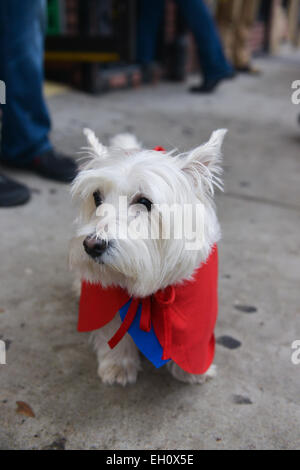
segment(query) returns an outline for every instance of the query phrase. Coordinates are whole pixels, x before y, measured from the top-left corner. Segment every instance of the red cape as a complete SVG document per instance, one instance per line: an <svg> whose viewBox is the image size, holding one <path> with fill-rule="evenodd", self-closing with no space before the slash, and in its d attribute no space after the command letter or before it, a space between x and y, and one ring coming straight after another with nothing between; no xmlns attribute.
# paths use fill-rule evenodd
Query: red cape
<svg viewBox="0 0 300 470"><path fill-rule="evenodd" d="M133 299L132 304L120 329L109 343L113 348L126 332L130 325L129 315L134 317L139 301L143 305L142 309L143 315L140 326L143 330L148 331L152 323L156 335L164 351L163 359L171 359L187 372L195 374L204 374L213 362L215 346L214 329L217 317L218 304L217 295L218 263L218 255L217 246L215 246L206 262L195 272L193 281L186 281L182 284L168 287L145 299ZM99 329L111 321L118 312L130 298L126 291L119 287L112 287L104 289L100 284L93 284L83 281L80 302L78 328L79 332L85 332Z"/></svg>

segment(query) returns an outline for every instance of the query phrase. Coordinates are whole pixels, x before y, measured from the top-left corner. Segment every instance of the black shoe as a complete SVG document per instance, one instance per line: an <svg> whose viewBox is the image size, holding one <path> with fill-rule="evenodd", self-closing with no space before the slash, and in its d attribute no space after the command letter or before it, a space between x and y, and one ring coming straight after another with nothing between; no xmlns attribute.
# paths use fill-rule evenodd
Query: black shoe
<svg viewBox="0 0 300 470"><path fill-rule="evenodd" d="M72 158L59 154L52 150L39 156L35 158L32 164L32 170L44 177L50 179L58 181L67 183L72 181L76 177L78 168L76 162Z"/></svg>
<svg viewBox="0 0 300 470"><path fill-rule="evenodd" d="M202 84L199 86L195 86L190 88L189 91L193 93L200 93L205 94L212 93L223 80L233 79L236 75L236 74L237 73L233 72L232 73L214 80L204 80Z"/></svg>
<svg viewBox="0 0 300 470"><path fill-rule="evenodd" d="M26 204L30 198L30 193L29 189L25 186L11 179L0 173L0 207L11 207Z"/></svg>
<svg viewBox="0 0 300 470"><path fill-rule="evenodd" d="M34 158L33 161L28 164L24 165L20 162L20 163L11 162L7 160L2 160L3 164L9 167L18 168L27 170L32 171L36 173L45 178L61 182L70 182L76 177L77 173L77 165L75 161L71 158L57 153L53 150L48 151Z"/></svg>

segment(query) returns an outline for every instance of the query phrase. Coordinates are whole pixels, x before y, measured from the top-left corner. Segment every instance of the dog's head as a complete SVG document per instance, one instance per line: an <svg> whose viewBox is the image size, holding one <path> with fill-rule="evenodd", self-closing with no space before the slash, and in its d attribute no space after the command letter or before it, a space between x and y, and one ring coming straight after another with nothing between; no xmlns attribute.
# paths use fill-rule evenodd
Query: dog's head
<svg viewBox="0 0 300 470"><path fill-rule="evenodd" d="M195 270L208 256L212 245L218 241L220 233L213 202L214 186L222 187L220 176L221 147L226 130L215 131L208 142L185 154L179 154L174 151L169 153L155 150L143 150L133 136L125 134L114 137L110 147L102 146L91 130L85 130L90 145L86 150L91 157L81 170L72 186L72 192L80 201L80 212L77 221L78 228L71 245L71 267L79 271L81 277L92 282L101 282L103 286L118 285L128 290L129 294L136 296L146 296L166 286L190 278Z"/></svg>

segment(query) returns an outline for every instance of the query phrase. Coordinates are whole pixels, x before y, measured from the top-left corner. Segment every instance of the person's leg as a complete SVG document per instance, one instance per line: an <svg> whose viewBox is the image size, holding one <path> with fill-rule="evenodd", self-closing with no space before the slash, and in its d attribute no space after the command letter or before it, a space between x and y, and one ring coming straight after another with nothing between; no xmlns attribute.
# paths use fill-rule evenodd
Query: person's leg
<svg viewBox="0 0 300 470"><path fill-rule="evenodd" d="M139 5L140 9L137 30L137 61L143 65L150 65L154 60L156 51L159 28L163 17L164 7L164 0L140 0Z"/></svg>
<svg viewBox="0 0 300 470"><path fill-rule="evenodd" d="M220 33L225 51L226 56L233 64L234 60L235 34L236 22L236 18L240 16L238 13L240 9L242 0L220 0L217 2L216 19L217 23Z"/></svg>
<svg viewBox="0 0 300 470"><path fill-rule="evenodd" d="M252 29L256 16L258 9L259 4L258 0L242 0L242 5L239 18L237 22L236 29L236 43L234 61L236 68L239 70L251 71L251 51L249 45L249 41Z"/></svg>
<svg viewBox="0 0 300 470"><path fill-rule="evenodd" d="M20 163L24 165L38 155L50 150L51 146L48 137L50 129L50 119L43 96L43 48L46 19L46 4L44 0L0 0L0 79L6 83L6 104L2 106L3 117L2 122L1 159L14 163Z"/></svg>
<svg viewBox="0 0 300 470"><path fill-rule="evenodd" d="M34 172L46 178L64 182L71 182L77 174L77 165L75 161L54 151L49 140L50 119L43 95L43 82L44 36L46 24L46 0L0 0L0 79L6 83L6 104L2 106L2 129L0 161L4 165L12 167L20 167Z"/></svg>
<svg viewBox="0 0 300 470"><path fill-rule="evenodd" d="M203 0L176 0L187 22L195 37L197 45L200 62L204 79L204 81L209 82L218 81L222 79L233 75L233 69L231 65L227 60L223 51L222 44L216 27L211 12Z"/></svg>

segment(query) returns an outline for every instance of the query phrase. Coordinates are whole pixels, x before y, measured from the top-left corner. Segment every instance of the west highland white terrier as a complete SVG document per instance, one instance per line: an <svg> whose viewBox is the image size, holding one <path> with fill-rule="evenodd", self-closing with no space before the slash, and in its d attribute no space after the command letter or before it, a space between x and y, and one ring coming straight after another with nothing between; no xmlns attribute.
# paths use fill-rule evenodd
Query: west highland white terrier
<svg viewBox="0 0 300 470"><path fill-rule="evenodd" d="M214 132L208 142L183 154L176 151L167 152L160 148L145 150L133 135L121 133L112 139L109 146L102 145L91 130L84 129L89 145L84 150L88 157L72 186L72 194L80 203L76 234L71 242L70 259L71 268L81 281L85 291L82 295L80 308L84 311L83 315L93 315L92 326L80 327L80 331L95 330L90 336L98 358L98 374L104 383L125 385L136 381L140 366L139 348L143 353L146 336L154 326L157 342L155 346L163 351L162 360L175 378L186 383L201 383L215 375L215 366L211 365L213 358L214 342L213 331L216 319L216 260L208 263L220 238L220 230L213 199L215 186L222 189L221 172L221 149L226 130L222 129ZM101 319L108 307L116 308L118 295L122 306L130 299L138 299L133 316L128 303L123 316L116 311L106 320ZM140 303L145 313L140 313L141 340L137 346L130 328ZM210 295L205 285L213 281L214 294ZM203 308L213 310L211 317L203 320L201 315L207 315ZM176 303L176 295L181 303L180 308ZM215 268L210 269L207 265L213 263ZM79 321L85 324L85 317Z"/></svg>

